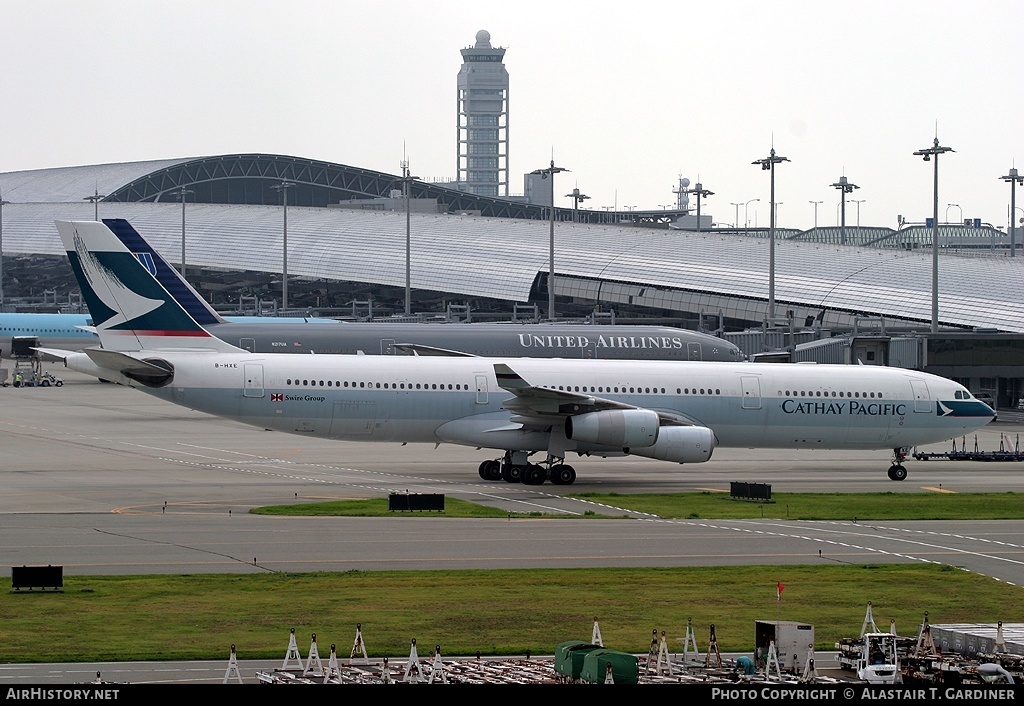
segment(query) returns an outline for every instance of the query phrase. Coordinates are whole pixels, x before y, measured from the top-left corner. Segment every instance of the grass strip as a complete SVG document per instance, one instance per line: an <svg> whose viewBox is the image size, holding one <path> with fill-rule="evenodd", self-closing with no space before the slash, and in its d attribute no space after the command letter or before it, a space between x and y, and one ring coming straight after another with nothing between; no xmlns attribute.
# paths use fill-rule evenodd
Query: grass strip
<svg viewBox="0 0 1024 706"><path fill-rule="evenodd" d="M444 655L492 655L551 654L560 641L590 639L594 619L598 619L605 647L642 653L649 649L652 631L664 631L671 651L681 651L688 621L692 623L699 647L706 652L712 624L722 652L753 650L755 620L787 620L813 625L817 650L833 650L836 639L859 635L869 601L880 629L888 630L891 618L902 635L914 635L927 612L931 623L991 623L1017 620L1024 612L1024 589L948 566L911 564L875 565L781 566L294 573L247 575L111 576L69 576L62 592L0 594L0 662L101 661L192 659L226 659L233 643L241 659L284 657L293 627L302 655L306 655L314 632L323 658L336 643L340 657L348 657L359 623L370 657L405 657L414 638L423 656L439 644ZM787 587L777 601L776 583Z"/></svg>

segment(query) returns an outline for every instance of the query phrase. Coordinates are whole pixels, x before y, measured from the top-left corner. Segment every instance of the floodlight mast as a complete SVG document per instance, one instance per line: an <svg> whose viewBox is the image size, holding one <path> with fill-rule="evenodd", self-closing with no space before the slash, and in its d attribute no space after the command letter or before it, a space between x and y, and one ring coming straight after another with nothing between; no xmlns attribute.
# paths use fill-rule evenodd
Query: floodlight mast
<svg viewBox="0 0 1024 706"><path fill-rule="evenodd" d="M186 196L195 192L183 186L173 192L180 199L182 207L181 218L181 256L180 273L182 277L186 279L186 216L185 212Z"/></svg>
<svg viewBox="0 0 1024 706"><path fill-rule="evenodd" d="M288 309L288 255L287 232L287 190L296 185L292 182L283 180L278 184L272 185L270 188L280 192L282 196L283 214L282 268L282 310Z"/></svg>
<svg viewBox="0 0 1024 706"><path fill-rule="evenodd" d="M3 272L3 206L8 204L11 202L4 200L0 195L0 305L4 304Z"/></svg>
<svg viewBox="0 0 1024 706"><path fill-rule="evenodd" d="M1010 209L1009 228L1011 244L1010 253L1010 257L1015 257L1016 241L1016 231L1015 220L1016 216L1015 195L1015 188L1017 184L1024 184L1024 176L1019 175L1017 168L1011 168L1008 174L999 178L1011 185L1011 200Z"/></svg>
<svg viewBox="0 0 1024 706"><path fill-rule="evenodd" d="M581 193L577 186L571 193L564 195L568 198L573 198L573 223L578 222L578 209L580 202L592 198L587 195Z"/></svg>
<svg viewBox="0 0 1024 706"><path fill-rule="evenodd" d="M697 197L697 231L700 232L702 230L700 217L701 213L701 198L713 195L715 193L705 189L699 181L694 188L685 190L684 193L691 194L695 194Z"/></svg>
<svg viewBox="0 0 1024 706"><path fill-rule="evenodd" d="M940 154L955 151L951 148L940 146L938 138L936 136L932 147L919 150L912 153L916 156L922 156L924 161L931 161L934 156L933 202L932 247L932 298L931 329L933 333L938 332L938 158Z"/></svg>
<svg viewBox="0 0 1024 706"><path fill-rule="evenodd" d="M557 173L570 170L560 167L556 167L553 158L549 167L535 170L530 174L540 175L542 179L550 179L550 187L551 203L549 211L550 218L549 249L549 273L547 286L548 290L548 316L550 321L555 321L554 294L554 191L553 175Z"/></svg>
<svg viewBox="0 0 1024 706"><path fill-rule="evenodd" d="M845 195L860 187L848 181L846 176L841 176L839 181L831 186L840 190L841 194L841 245L847 245L845 210Z"/></svg>
<svg viewBox="0 0 1024 706"><path fill-rule="evenodd" d="M405 316L411 316L411 219L410 215L411 209L411 183L419 178L416 176L411 176L409 172L409 162L404 160L401 164L403 175L400 180L403 185L403 193L405 202L406 218L406 251L405 255L406 259L405 284Z"/></svg>
<svg viewBox="0 0 1024 706"><path fill-rule="evenodd" d="M98 202L104 198L106 195L98 194L98 188L94 190L94 194L89 196L83 197L83 200L91 201L94 205L94 220L99 222L98 213Z"/></svg>
<svg viewBox="0 0 1024 706"><path fill-rule="evenodd" d="M768 319L773 320L775 316L775 230L776 226L775 191L775 165L788 160L788 158L777 156L773 146L768 157L752 162L761 166L762 170L770 171L771 190L770 195L771 200L770 213L770 247L769 270L769 288Z"/></svg>

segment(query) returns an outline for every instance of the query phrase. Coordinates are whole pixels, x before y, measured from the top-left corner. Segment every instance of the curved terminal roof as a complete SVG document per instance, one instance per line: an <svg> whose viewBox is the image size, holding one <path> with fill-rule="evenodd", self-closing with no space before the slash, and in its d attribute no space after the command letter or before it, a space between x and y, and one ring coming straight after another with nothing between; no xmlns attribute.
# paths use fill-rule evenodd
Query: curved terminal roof
<svg viewBox="0 0 1024 706"><path fill-rule="evenodd" d="M557 221L555 225L556 294L601 303L651 307L658 310L700 312L760 322L767 315L769 240L722 232L701 232ZM199 164L210 171L207 180L190 183L185 188L244 192L248 182L280 183L282 174L326 164L276 156L277 165L263 164L264 177L244 172L247 155L196 160L172 160L0 174L0 193L8 203L3 208L3 248L8 253L63 255L54 220L92 220L97 207L100 218L125 217L172 263L180 262L182 206L166 197L177 187L170 175L199 177ZM863 316L926 327L931 321L932 256L928 251L816 243L778 237L776 244L776 315L792 312L797 323L812 315L822 326L844 327ZM549 222L530 218L416 213L409 214L412 288L517 302L527 302L548 273ZM406 212L399 210L357 210L324 206L293 206L290 188L287 220L289 276L405 287ZM189 266L274 273L281 272L283 220L280 204L186 203L186 260ZM943 253L939 259L939 322L944 327L1024 332L1024 257L971 256ZM330 165L351 192L359 179L383 179L376 173ZM327 184L327 172L308 173L308 193L342 190ZM98 186L99 193L121 194L122 201L103 200L96 206L85 198Z"/></svg>

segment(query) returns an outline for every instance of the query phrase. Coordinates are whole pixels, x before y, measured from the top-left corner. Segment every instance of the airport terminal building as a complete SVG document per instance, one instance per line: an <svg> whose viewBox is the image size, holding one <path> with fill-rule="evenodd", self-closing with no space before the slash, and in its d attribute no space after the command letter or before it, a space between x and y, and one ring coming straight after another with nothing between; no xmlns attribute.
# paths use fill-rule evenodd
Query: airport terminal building
<svg viewBox="0 0 1024 706"><path fill-rule="evenodd" d="M770 282L768 229L679 228L686 213L669 211L616 213L546 207L528 200L469 193L452 184L434 184L345 165L283 155L235 154L0 173L4 311L74 306L74 283L53 221L125 218L208 298L224 311L276 308L366 318L404 314L404 297L412 295L411 320L506 318L536 320L548 317L549 284L553 286L556 319L586 318L676 325L720 333L752 355L797 360L899 365L936 372L996 397L1000 406L1012 406L1024 393L1024 252L1011 253L1008 235L982 224L940 224L937 307L932 306L932 230L924 224L907 224L899 229L848 226L775 231L775 282ZM550 284L550 229L554 228L554 278ZM281 281L287 272L287 303Z"/></svg>

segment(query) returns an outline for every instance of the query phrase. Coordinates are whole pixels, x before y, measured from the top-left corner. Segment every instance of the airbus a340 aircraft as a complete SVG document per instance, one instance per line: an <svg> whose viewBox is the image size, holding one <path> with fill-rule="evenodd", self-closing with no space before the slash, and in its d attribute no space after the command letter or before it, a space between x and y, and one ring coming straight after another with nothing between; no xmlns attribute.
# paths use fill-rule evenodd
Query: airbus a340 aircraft
<svg viewBox="0 0 1024 706"><path fill-rule="evenodd" d="M511 482L572 484L577 472L564 461L568 454L611 456L630 454L677 463L707 462L716 446L827 449L892 449L897 456L888 476L903 481L907 470L899 463L909 447L938 442L974 431L992 420L994 411L951 380L920 372L877 366L666 361L632 361L420 356L278 355L253 354L219 340L196 323L110 231L100 222L58 222L57 226L81 286L102 308L92 312L102 347L62 355L68 367L114 380L180 405L268 429L344 440L460 444L499 452L479 465L480 477ZM546 455L542 464L528 461L536 452Z"/></svg>

